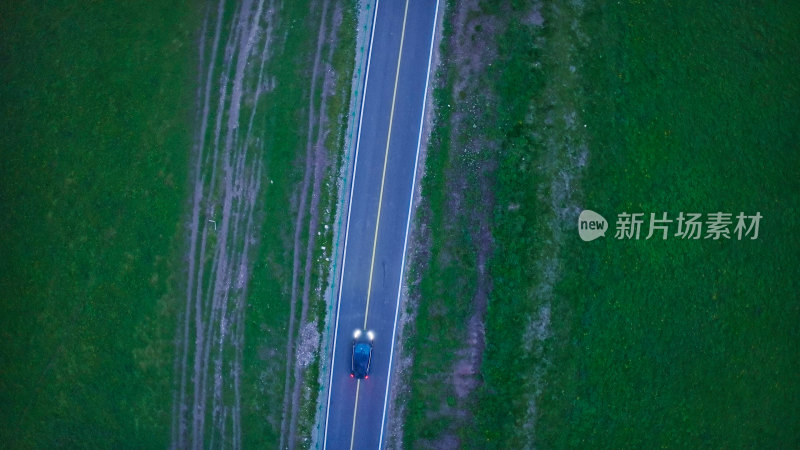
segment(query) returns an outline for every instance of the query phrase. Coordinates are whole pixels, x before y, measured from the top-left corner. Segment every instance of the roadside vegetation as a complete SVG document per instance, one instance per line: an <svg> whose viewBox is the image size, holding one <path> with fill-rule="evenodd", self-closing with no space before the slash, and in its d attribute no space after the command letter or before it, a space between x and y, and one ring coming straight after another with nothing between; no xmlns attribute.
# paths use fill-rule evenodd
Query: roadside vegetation
<svg viewBox="0 0 800 450"><path fill-rule="evenodd" d="M435 112L425 162L425 175L421 183L422 202L418 207L410 265L408 317L414 318L404 329L408 337L402 350L412 358L411 368L400 373L398 409L405 417L404 426L392 436L392 445L413 448L457 447L461 437L474 422L473 414L484 342L484 316L491 287L487 265L493 248L489 232L494 198L491 191L497 155L497 138L487 134L484 124L496 122L495 99L484 87L490 82L485 63L494 59L494 36L487 32L499 26L500 19L483 15L477 2L448 2L443 19L442 44L438 50L439 68L433 81L433 103Z"/></svg>
<svg viewBox="0 0 800 450"><path fill-rule="evenodd" d="M449 3L436 94L436 114L423 184L411 294L414 320L407 349L415 364L406 381L404 447L456 444L468 448L602 447L795 447L800 439L800 358L795 348L800 339L798 291L800 240L793 225L800 206L797 147L800 119L800 15L782 5L721 5L714 3L616 2L513 2L509 7L481 1L479 8ZM763 215L758 240L703 240L660 239L616 240L612 230L621 212L666 213L673 219L681 212L713 213L717 211ZM482 286L479 259L480 222L471 218L491 204L490 292L485 315L485 343L473 392L460 396L461 357L472 345L470 318L481 311L474 299ZM465 8L474 21L468 31L496 48L497 53L480 68L488 100L460 90L458 47L453 24ZM603 239L585 243L577 237L577 214L584 208L603 213L612 228ZM476 114L480 128L454 126L453 115L477 99L497 112ZM476 141L489 150L476 156L464 149ZM485 170L491 173L489 193L482 189Z"/></svg>
<svg viewBox="0 0 800 450"><path fill-rule="evenodd" d="M223 443L244 447L293 448L308 446L318 394L318 350L325 302L323 298L330 264L333 216L337 199L344 119L347 113L354 52L353 4L343 5L329 0L282 3L261 0L239 5L224 1L210 3L204 29L202 78L206 87L198 92L198 103L203 106L193 159L194 191L189 222L188 281L181 295L176 366L172 445L179 447Z"/></svg>
<svg viewBox="0 0 800 450"><path fill-rule="evenodd" d="M265 98L264 135L267 186L264 201L266 217L248 294L245 359L243 426L248 430L244 447L277 448L281 443L303 448L309 447L318 393L319 348L325 312L325 295L332 255L333 221L339 194L336 180L340 170L355 48L355 6L349 2L339 5L331 1L325 10L320 2L302 2L284 3L282 24L275 36L286 36L267 67L278 88ZM312 67L322 20L330 36L324 36L320 54L320 71L315 92L310 92ZM313 157L307 196L297 242L295 236L302 192L307 159ZM309 96L313 96L314 114L317 119L309 130ZM293 296L294 251L300 253ZM305 153L309 133L312 139L314 154ZM296 429L290 431L293 414ZM295 388L300 398L293 398Z"/></svg>
<svg viewBox="0 0 800 450"><path fill-rule="evenodd" d="M180 2L158 4L49 2L46 7L36 2L18 1L0 5L0 152L0 197L4 212L0 248L0 439L5 447L95 447L162 447L168 442L172 359L143 354L153 340L164 344L170 353L174 318L158 316L157 301L168 292L171 277L177 270L179 228L187 193L186 171L191 140L193 95L195 87L195 35L202 17L193 4ZM167 321L170 335L159 336L152 321Z"/></svg>

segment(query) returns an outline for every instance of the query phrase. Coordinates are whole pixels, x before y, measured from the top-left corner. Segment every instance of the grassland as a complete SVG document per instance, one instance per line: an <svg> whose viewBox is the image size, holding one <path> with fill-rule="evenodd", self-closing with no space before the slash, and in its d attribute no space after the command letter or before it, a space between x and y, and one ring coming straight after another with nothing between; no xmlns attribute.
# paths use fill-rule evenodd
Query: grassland
<svg viewBox="0 0 800 450"><path fill-rule="evenodd" d="M46 7L36 2L20 1L0 5L0 111L1 187L5 223L0 240L0 299L0 441L10 447L51 447L60 446L123 447L135 442L144 447L163 446L168 436L171 358L156 353L172 350L171 335L157 335L152 321L169 320L158 317L157 301L168 292L176 238L186 196L187 150L190 146L194 73L194 34L200 18L193 5L182 2L156 5L139 2L122 4L49 2Z"/></svg>
<svg viewBox="0 0 800 450"><path fill-rule="evenodd" d="M570 447L796 447L800 438L800 361L795 346L800 339L797 260L800 250L794 217L800 206L797 145L800 116L798 13L787 6L632 1L591 3L563 2L541 5L521 1L504 8L484 1L482 15L513 18L496 30L498 57L482 70L498 105L490 127L466 133L468 139L500 140L500 150L485 164L496 164L492 187L494 256L490 263L492 289L486 316L486 344L478 392L463 403L453 394L451 353L463 346L458 330L473 311L467 310L477 273L467 250L452 250L469 242L475 226L438 227L436 217L446 217L453 197L446 194L454 161L464 161L460 136L443 126L434 131L423 192L429 209L420 216L431 231L418 270L418 314L410 348L415 361L404 441L410 447L452 434L462 446L475 448ZM620 212L668 213L673 219L681 212L763 214L758 240L615 240L613 234L588 244L579 240L576 228L578 210L586 208L601 212L613 223ZM454 70L444 57L444 84L438 94L437 120L447 120L454 97L447 76ZM465 423L447 416L447 411L464 404L475 417ZM469 211L487 199L465 195L461 209Z"/></svg>
<svg viewBox="0 0 800 450"><path fill-rule="evenodd" d="M66 1L41 6L29 1L0 6L0 80L2 205L9 211L2 236L0 326L0 441L10 447L167 447L174 394L175 328L184 309L186 282L187 218L191 211L188 173L197 123L197 45L203 21L203 5L98 4L82 5ZM323 226L331 223L338 193L336 185L354 50L353 3L328 8L328 22L338 24L339 35L322 45L323 67L334 69L328 88L311 92L309 72L321 19L313 2L290 2L271 14L274 35L259 102L243 102L242 118L259 108L251 127L258 150L246 161L264 168L254 216L265 223L256 240L257 254L246 304L242 378L243 444L249 447L276 447L279 443L289 314L293 251L303 252L318 232L311 263L309 322L321 324L332 229ZM297 125L308 122L309 105L323 112L324 171L313 193L319 196L318 229L304 223L298 248L293 250L292 236L298 211L297 192L303 175L307 133L318 133ZM309 435L316 398L318 358L307 368L297 434ZM224 67L222 51L208 71L215 75ZM232 20L234 4L227 2L223 19ZM252 81L255 64L248 66L247 82ZM327 108L319 107L326 94Z"/></svg>
<svg viewBox="0 0 800 450"><path fill-rule="evenodd" d="M308 446L304 438L310 434L317 392L319 330L324 304L323 294L329 265L332 216L338 193L334 179L339 169L343 118L346 114L353 57L352 5L311 1L277 5L271 2L253 2L246 11L227 1L213 5L206 27L206 56L208 88L197 95L212 108L203 110L203 123L208 125L204 146L192 162L200 168L193 210L203 212L192 217L191 229L203 229L192 235L190 245L199 249L189 253L190 281L196 283L188 291L181 318L183 332L175 365L181 369L173 427L173 445L180 447L196 442L230 442L247 447L287 447ZM221 222L221 228L208 224L202 214ZM228 178L228 161L234 161L233 182ZM223 205L233 204L230 215L223 212ZM238 124L223 119L239 116ZM250 15L263 9L257 21ZM226 215L232 231L225 231Z"/></svg>
<svg viewBox="0 0 800 450"><path fill-rule="evenodd" d="M797 143L800 136L800 39L800 16L795 8L770 4L609 3L586 11L587 34L594 37L585 52L583 90L587 106L586 121L593 151L583 189L586 205L613 216L621 211L668 212L674 217L681 211L761 213L764 217L758 240L728 241L601 241L587 246L572 234L565 244L564 277L558 287L559 313L554 315L553 371L541 406L540 427L542 444L565 445L751 447L796 447L800 441L800 358L795 345L800 340L798 290L800 244L793 218L800 205Z"/></svg>

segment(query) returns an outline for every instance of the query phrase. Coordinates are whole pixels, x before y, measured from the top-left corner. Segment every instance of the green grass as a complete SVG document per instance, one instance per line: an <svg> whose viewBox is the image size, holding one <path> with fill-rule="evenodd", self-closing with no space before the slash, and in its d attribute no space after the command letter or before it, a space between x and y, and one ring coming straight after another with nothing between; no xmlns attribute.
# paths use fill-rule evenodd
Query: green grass
<svg viewBox="0 0 800 450"><path fill-rule="evenodd" d="M327 150L326 161L329 166L320 186L319 211L319 221L317 230L310 230L317 234L313 256L316 265L312 268L310 300L307 321L316 323L318 332L323 336L328 304L324 296L328 288L329 277L335 256L333 248L334 228L334 221L340 194L337 179L341 171L346 149L347 118L350 106L352 80L354 69L357 24L355 3L347 2L342 5L341 20L336 35L336 41L331 53L328 43L323 49L323 60L329 63L335 77L331 94L326 100L327 132L324 143ZM318 397L322 389L320 385L320 356L326 356L322 350L325 346L321 343L320 349L304 372L304 387L297 434L302 440L313 434L318 406ZM332 7L329 13L333 18L334 11ZM303 443L304 448L306 443L310 444L310 440Z"/></svg>
<svg viewBox="0 0 800 450"><path fill-rule="evenodd" d="M800 360L795 344L800 341L797 260L800 250L794 215L800 206L797 143L799 135L800 17L794 8L771 5L632 3L609 3L587 13L586 23L595 39L585 55L585 86L589 107L586 117L594 151L584 187L587 205L613 218L621 211L666 212L759 212L764 216L758 241L619 241L608 239L586 246L574 233L566 243L565 276L559 288L563 311L568 311L554 327L563 332L554 352L559 363L542 406L542 444L609 444L613 446L796 447L800 442Z"/></svg>
<svg viewBox="0 0 800 450"><path fill-rule="evenodd" d="M194 81L194 34L201 16L190 4L155 5L138 2L116 5L51 2L46 6L24 1L0 6L0 62L2 181L0 196L6 213L0 262L1 313L0 438L6 445L40 447L85 445L90 447L163 446L168 440L171 359L173 322L160 327L158 301L168 292L179 222L186 196L187 150L190 146Z"/></svg>
<svg viewBox="0 0 800 450"><path fill-rule="evenodd" d="M433 437L444 428L452 426L448 420L439 418L431 420L430 414L439 409L448 388L437 368L448 367L452 362L452 355L436 353L436 349L447 348L442 341L452 335L452 328L442 329L442 320L447 318L446 312L432 314L431 309L436 298L439 304L446 302L447 297L440 295L443 285L451 279L445 279L438 256L443 245L448 244L443 240L431 242L429 235L418 231L415 240L421 243L423 249L430 246L430 253L413 255L410 260L410 280L420 280L409 288L411 297L419 299L415 313L418 318L406 329L409 336L405 345L405 351L415 356L412 374L404 380L410 385L406 400L407 411L403 426L403 430L406 448L420 439ZM416 221L425 224L432 229L440 229L444 224L444 203L446 199L446 185L445 174L448 170L449 162L448 148L451 136L450 111L446 106L452 101L449 65L443 64L433 91L437 126L433 128L426 156L426 174L421 182L423 200L418 209ZM441 56L443 61L447 60L448 45L441 45ZM449 42L453 35L449 29L444 33L443 42ZM450 24L447 16L444 21Z"/></svg>
<svg viewBox="0 0 800 450"><path fill-rule="evenodd" d="M305 145L310 73L307 69L312 65L318 19L290 27L291 19L308 15L309 3L304 1L284 5L278 27L286 32L285 38L275 42L275 51L267 67L267 73L274 74L276 90L264 95L263 106L263 122L256 121L257 126L263 127L265 154L265 180L264 217L259 254L254 266L248 296L248 308L246 312L243 389L243 429L248 430L244 435L244 446L259 447L277 446L280 436L288 328L292 272L292 246L296 211L291 208L295 190L302 179L302 157L305 153Z"/></svg>
<svg viewBox="0 0 800 450"><path fill-rule="evenodd" d="M557 119L568 106L554 101L547 95L557 85L556 91L569 91L571 87L545 64L548 49L543 44L542 37L551 38L549 30L526 25L516 18L498 35L498 61L493 64L493 88L499 104L495 128L487 128L486 133L501 142L494 182L495 205L492 228L494 251L489 268L493 283L486 319L486 343L481 370L483 384L477 394L475 410L475 426L466 430L463 437L468 446L488 448L520 448L528 444L528 440L521 431L526 424L531 397L534 393L543 355L542 348L533 343L533 351L523 351L529 322L538 318L538 309L547 301L539 294L540 286L546 284L545 269L548 260L557 255L558 246L553 224L554 211L551 206L552 181L564 157L562 147L551 152L547 139L564 131L559 120L554 119L552 124L544 125L548 114ZM520 4L513 9L493 12L520 17L530 5ZM560 57L567 57L567 48L553 52Z"/></svg>
<svg viewBox="0 0 800 450"><path fill-rule="evenodd" d="M65 1L43 8L30 2L1 6L0 76L2 203L9 212L2 238L0 334L0 440L12 447L88 446L93 447L163 447L168 444L171 419L175 316L182 309L183 229L188 195L187 171L194 128L197 34L201 28L202 8L181 4L166 7L141 4L80 6ZM308 108L309 69L316 44L319 17L313 17L310 1L286 3L279 14L268 72L276 88L263 95L253 133L263 136L265 171L260 212L265 221L248 301L242 396L245 445L255 447L275 447L279 439L295 211L290 207L302 175ZM345 12L332 62L337 74L335 96L328 100L330 161L340 161L341 122L346 113L354 48L352 7ZM330 223L337 193L331 180L339 167L333 163L321 201L322 223ZM324 256L330 256L331 229L317 241L329 250L316 252L315 284L325 287ZM301 433L308 434L316 397L307 400ZM310 319L321 319L324 301L315 297ZM318 389L315 362L305 379L314 393Z"/></svg>
<svg viewBox="0 0 800 450"><path fill-rule="evenodd" d="M475 402L468 402L475 423L462 423L442 412L459 403L452 398L452 349L458 349L474 278L468 238L460 230L475 225L447 215L448 191L465 137L453 135L448 126L452 84L447 31L443 43L442 81L436 94L437 116L427 162L419 220L433 231L422 240L430 249L412 275L420 304L408 348L415 358L403 439L409 448L453 433L466 448L577 447L743 447L792 448L800 445L800 357L795 347L800 340L799 271L800 241L794 225L800 207L797 144L800 131L800 15L789 6L664 2L560 2L543 5L544 29L524 24L531 2L515 2L505 7L484 1L482 14L513 18L498 30L498 58L487 71L487 84L499 104L489 126L467 134L466 139L498 139L502 146L495 158L492 279L481 386ZM598 211L612 223L620 212L667 213L674 219L679 212L763 214L759 240L685 241L678 239L625 241L607 237L587 244L578 238L577 224L561 220L554 208L571 205ZM551 309L549 336L534 342L524 332L546 305ZM566 201L557 196L563 171L575 174ZM576 168L575 156L584 144L589 153L587 169ZM552 294L547 291L549 262L555 270ZM577 113L575 127L565 118L572 110ZM533 397L537 412L530 416Z"/></svg>
<svg viewBox="0 0 800 450"><path fill-rule="evenodd" d="M483 446L521 445L516 431L526 422L526 402L518 400L531 388L522 381L547 359L543 394L537 404L536 444L543 447L658 447L795 447L800 439L798 332L798 258L800 241L794 230L800 162L796 147L800 117L798 14L787 7L657 2L612 2L589 5L583 14L558 20L543 31L542 68L546 80L562 80L566 65L576 63L580 83L570 91L546 87L533 93L532 111L544 115L566 103L577 109L586 129L582 136L558 123L549 128L537 123L509 131L498 176L498 209L518 200L531 208L497 215L494 230L498 255L492 267L495 289L487 326L486 382L479 412L480 431L473 438ZM585 136L589 146L589 164L578 191L582 206L600 212L613 223L618 212L668 212L673 219L680 212L760 212L764 216L758 241L682 241L678 239L618 241L611 236L588 244L579 240L575 224L564 224L558 281L552 306L552 337L543 342L540 354L521 355L507 330L521 329L544 299L530 291L543 278L536 266L548 244L538 237L552 235L552 209L538 193L550 194L548 171L520 163L524 155L539 161L551 148L548 139L579 142ZM590 40L585 48L572 40L578 54L575 62L565 58L563 31L574 17ZM499 92L510 106L519 95L503 94L501 77ZM503 52L508 58L525 60L524 54Z"/></svg>
<svg viewBox="0 0 800 450"><path fill-rule="evenodd" d="M283 400L291 291L294 227L297 213L298 191L303 175L307 130L310 77L320 20L319 14L310 16L311 2L303 1L283 5L277 36L282 36L273 44L276 50L267 66L268 73L275 78L275 91L263 95L263 122L256 124L264 138L266 191L263 210L264 220L260 245L249 288L246 316L243 389L243 410L244 446L259 448L273 448L279 445L281 424ZM331 63L336 73L334 95L328 99L327 109L329 133L326 142L332 164L323 184L320 202L320 230L308 230L306 222L301 238L301 262L305 257L305 246L310 232L323 232L316 239L316 248L313 255L312 286L320 286L319 292L312 288L308 320L322 322L324 313L324 298L328 262L323 258L331 256L333 206L338 199L333 178L338 171L342 148L340 127L347 112L354 47L353 4L343 7L343 20ZM304 375L304 385L313 395L302 401L298 434L306 437L312 427L318 391L318 360L314 360ZM299 323L301 298L298 298L296 314ZM303 277L300 273L299 287L302 292ZM327 51L323 48L323 64L327 58ZM322 226L327 223L329 227L327 231ZM313 95L320 97L320 90Z"/></svg>
<svg viewBox="0 0 800 450"><path fill-rule="evenodd" d="M430 447L430 441L446 435L459 436L471 423L453 412L453 407L468 411L473 407L471 398L459 399L453 384L452 375L455 365L464 358L463 350L468 337L467 323L473 312L473 298L477 284L476 271L479 231L477 210L485 205L478 181L484 174L482 164L487 157L488 148L473 144L472 138L482 136L480 132L473 133L472 123L479 123L492 113L487 111L476 116L464 112L479 110L475 105L485 105L486 98L471 91L456 100L454 93L457 75L452 46L455 38L452 1L448 6L450 13L444 17L442 45L439 50L442 63L438 71L433 90L435 116L425 162L426 172L421 184L423 198L417 213L416 252L410 259L410 291L415 319L404 332L409 335L403 350L413 356L411 371L403 380L409 388L400 400L406 407L403 431L404 446L411 448Z"/></svg>

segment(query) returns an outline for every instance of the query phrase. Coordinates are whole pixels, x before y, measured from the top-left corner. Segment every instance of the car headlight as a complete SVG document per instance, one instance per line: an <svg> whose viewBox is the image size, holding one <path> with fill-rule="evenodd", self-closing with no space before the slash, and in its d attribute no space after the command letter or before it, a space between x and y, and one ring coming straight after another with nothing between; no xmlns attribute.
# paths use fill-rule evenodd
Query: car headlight
<svg viewBox="0 0 800 450"><path fill-rule="evenodd" d="M374 340L374 332L370 330L370 331L367 332L367 336L370 341Z"/></svg>
<svg viewBox="0 0 800 450"><path fill-rule="evenodd" d="M361 335L362 331L360 329L356 329L354 332L353 337L355 339L359 338Z"/></svg>

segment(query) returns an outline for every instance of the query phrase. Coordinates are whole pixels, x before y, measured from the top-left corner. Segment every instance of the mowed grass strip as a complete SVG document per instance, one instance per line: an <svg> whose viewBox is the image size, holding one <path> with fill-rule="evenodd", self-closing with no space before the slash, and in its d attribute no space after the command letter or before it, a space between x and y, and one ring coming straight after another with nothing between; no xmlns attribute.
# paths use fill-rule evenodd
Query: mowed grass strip
<svg viewBox="0 0 800 450"><path fill-rule="evenodd" d="M174 245L186 198L186 168L191 139L195 85L195 34L202 16L195 4L130 2L123 4L19 1L0 5L0 104L1 200L5 212L0 254L0 440L12 447L86 446L90 447L163 446L168 442L173 318L156 304L169 290L171 265L181 250Z"/></svg>

